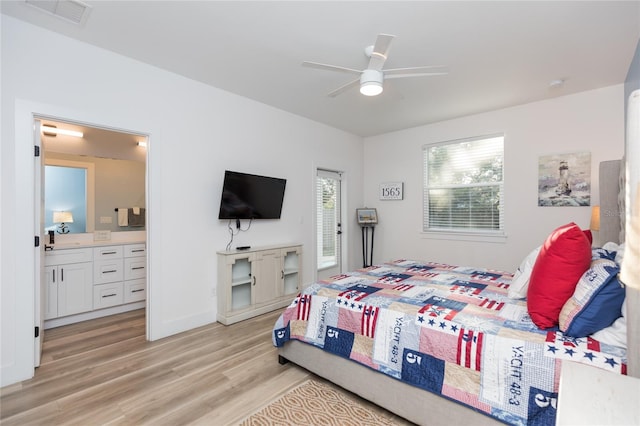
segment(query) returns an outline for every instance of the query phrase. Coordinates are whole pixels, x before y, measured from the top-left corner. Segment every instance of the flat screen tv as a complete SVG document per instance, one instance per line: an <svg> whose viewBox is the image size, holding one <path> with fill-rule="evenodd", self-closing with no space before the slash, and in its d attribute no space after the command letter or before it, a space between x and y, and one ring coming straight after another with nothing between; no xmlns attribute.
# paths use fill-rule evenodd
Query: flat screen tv
<svg viewBox="0 0 640 426"><path fill-rule="evenodd" d="M286 179L241 173L226 170L224 178L219 215L219 219L280 219L286 183Z"/></svg>

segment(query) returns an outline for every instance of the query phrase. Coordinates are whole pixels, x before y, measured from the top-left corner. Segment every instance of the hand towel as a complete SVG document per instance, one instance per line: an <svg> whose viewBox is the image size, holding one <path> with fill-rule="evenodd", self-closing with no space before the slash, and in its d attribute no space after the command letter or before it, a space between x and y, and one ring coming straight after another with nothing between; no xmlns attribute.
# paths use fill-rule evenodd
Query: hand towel
<svg viewBox="0 0 640 426"><path fill-rule="evenodd" d="M128 220L128 208L118 208L118 226L127 226L129 225Z"/></svg>
<svg viewBox="0 0 640 426"><path fill-rule="evenodd" d="M131 208L133 209L133 214L136 215L140 215L140 207L135 207Z"/></svg>
<svg viewBox="0 0 640 426"><path fill-rule="evenodd" d="M140 214L136 215L133 208L129 209L128 210L129 214L128 215L128 222L129 226L134 227L141 227L145 226L145 210L144 208L140 208Z"/></svg>

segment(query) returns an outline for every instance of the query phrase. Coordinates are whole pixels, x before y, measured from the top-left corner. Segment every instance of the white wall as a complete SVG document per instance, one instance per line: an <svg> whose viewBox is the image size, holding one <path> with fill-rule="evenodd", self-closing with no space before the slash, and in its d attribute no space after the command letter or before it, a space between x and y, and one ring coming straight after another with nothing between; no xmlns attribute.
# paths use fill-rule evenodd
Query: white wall
<svg viewBox="0 0 640 426"><path fill-rule="evenodd" d="M362 139L355 136L88 45L54 34L2 14L1 76L2 87L1 206L3 223L1 253L2 300L1 379L4 385L28 378L33 374L34 280L34 198L32 113L149 135L147 191L149 262L150 336L155 339L215 321L216 303L211 291L216 283L216 251L224 249L228 241L227 223L217 219L224 170L228 169L287 178L287 187L281 221L253 222L251 230L236 237L233 245L258 245L291 242L304 243L304 281L310 281L314 274L314 167L322 167L346 171L347 212L362 204ZM354 267L360 255L359 246L347 244L348 268ZM359 228L347 229L347 241L357 241Z"/></svg>
<svg viewBox="0 0 640 426"><path fill-rule="evenodd" d="M414 128L365 139L365 205L378 208L380 224L376 230L374 262L397 257L404 257L438 261L460 265L485 266L513 272L529 251L542 243L550 231L572 220L585 229L589 227L590 207L537 207L538 159L541 155L587 151L591 151L592 205L598 204L598 165L600 161L622 158L624 148L624 113L623 84L601 89ZM427 239L422 232L422 145L431 143L496 133L505 133L505 213L507 240L503 243L495 243ZM405 199L401 201L378 201L378 187L380 183L390 181L405 181Z"/></svg>

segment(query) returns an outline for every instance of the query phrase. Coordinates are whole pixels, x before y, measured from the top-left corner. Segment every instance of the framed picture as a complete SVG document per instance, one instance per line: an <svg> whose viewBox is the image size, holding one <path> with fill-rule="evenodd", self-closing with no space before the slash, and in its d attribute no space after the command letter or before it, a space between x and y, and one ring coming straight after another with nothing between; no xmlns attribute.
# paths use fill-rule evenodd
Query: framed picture
<svg viewBox="0 0 640 426"><path fill-rule="evenodd" d="M377 212L375 208L358 208L356 210L358 223L361 225L366 225L377 224L378 222Z"/></svg>
<svg viewBox="0 0 640 426"><path fill-rule="evenodd" d="M387 182L385 183L381 183L380 185L379 200L403 200L403 182Z"/></svg>
<svg viewBox="0 0 640 426"><path fill-rule="evenodd" d="M574 153L539 156L538 175L538 206L590 206L591 174L591 152L578 152Z"/></svg>

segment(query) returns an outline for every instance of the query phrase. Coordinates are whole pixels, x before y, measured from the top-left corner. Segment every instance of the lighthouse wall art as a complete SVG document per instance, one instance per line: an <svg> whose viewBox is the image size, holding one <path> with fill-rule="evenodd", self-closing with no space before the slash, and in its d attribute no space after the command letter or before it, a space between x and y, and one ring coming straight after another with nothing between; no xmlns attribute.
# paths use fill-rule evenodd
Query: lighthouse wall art
<svg viewBox="0 0 640 426"><path fill-rule="evenodd" d="M538 174L538 206L589 206L591 202L591 152L579 152L577 153L547 155L539 157Z"/></svg>

